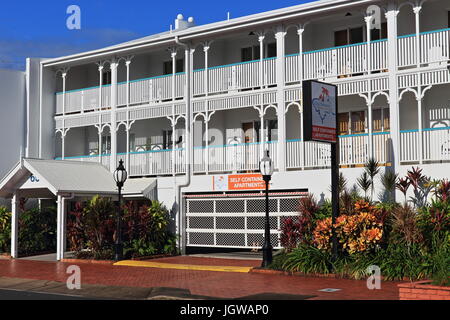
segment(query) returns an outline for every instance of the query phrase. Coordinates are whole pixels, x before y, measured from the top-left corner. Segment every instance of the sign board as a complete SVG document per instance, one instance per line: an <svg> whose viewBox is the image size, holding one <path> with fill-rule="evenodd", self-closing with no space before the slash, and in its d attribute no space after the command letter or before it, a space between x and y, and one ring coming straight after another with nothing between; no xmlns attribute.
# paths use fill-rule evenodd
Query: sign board
<svg viewBox="0 0 450 320"><path fill-rule="evenodd" d="M304 141L314 141L332 143L337 143L337 115L338 111L337 94L337 86L317 81L305 81L303 84L303 121Z"/></svg>
<svg viewBox="0 0 450 320"><path fill-rule="evenodd" d="M240 175L222 175L213 177L213 191L228 191L251 190L265 190L265 182L264 182L261 174L244 174Z"/></svg>

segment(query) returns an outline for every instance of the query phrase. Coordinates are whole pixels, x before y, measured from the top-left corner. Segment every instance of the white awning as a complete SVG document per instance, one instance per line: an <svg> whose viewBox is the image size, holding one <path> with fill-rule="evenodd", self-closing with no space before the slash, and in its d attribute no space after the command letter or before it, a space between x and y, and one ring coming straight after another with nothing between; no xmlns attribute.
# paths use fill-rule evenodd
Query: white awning
<svg viewBox="0 0 450 320"><path fill-rule="evenodd" d="M41 198L52 197L64 193L73 194L78 196L101 195L117 195L117 187L112 175L102 164L90 162L52 160L22 159L9 173L0 183L0 198L11 198L18 189L23 197L34 198ZM124 197L144 197L152 200L156 200L156 179L128 179L124 186L123 191Z"/></svg>

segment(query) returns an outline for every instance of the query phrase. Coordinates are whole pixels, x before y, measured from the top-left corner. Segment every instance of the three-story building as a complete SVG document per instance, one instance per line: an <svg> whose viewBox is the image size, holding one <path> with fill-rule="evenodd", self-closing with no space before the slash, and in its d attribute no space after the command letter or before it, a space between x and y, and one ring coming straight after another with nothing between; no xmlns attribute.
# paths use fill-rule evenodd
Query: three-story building
<svg viewBox="0 0 450 320"><path fill-rule="evenodd" d="M435 178L448 177L450 155L450 96L449 72L450 50L450 4L444 0L400 1L356 0L321 0L310 3L196 27L194 18L177 17L174 30L102 49L54 59L30 60L29 77L33 79L34 94L29 93L30 108L36 115L30 135L27 157L63 161L96 162L113 171L122 158L132 180L155 179L157 198L172 209L183 249L191 247L258 248L263 244L264 204L256 174L263 151L268 149L276 167L271 186L271 221L273 246L279 248L279 230L284 217L297 214L297 198L305 192L311 192L321 199L328 197L330 181L330 145L302 141L302 81L315 79L336 84L339 92L339 119L340 163L343 173L353 185L362 171L361 166L373 157L386 169L403 174L413 165L418 165Z"/></svg>

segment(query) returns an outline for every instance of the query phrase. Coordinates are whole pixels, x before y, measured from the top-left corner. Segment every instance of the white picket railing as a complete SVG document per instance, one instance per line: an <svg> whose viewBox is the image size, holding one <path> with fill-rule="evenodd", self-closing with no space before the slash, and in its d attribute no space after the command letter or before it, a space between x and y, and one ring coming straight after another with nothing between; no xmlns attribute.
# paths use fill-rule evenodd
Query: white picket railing
<svg viewBox="0 0 450 320"><path fill-rule="evenodd" d="M285 57L285 82L289 84L300 81L300 56L303 59L303 80L320 79L331 81L340 78L346 78L372 72L385 72L388 67L387 40L378 40L369 43L363 43L307 52L300 55L296 54ZM261 88L260 70L261 64L260 60L241 63L211 67L206 70L195 70L193 74L193 96L200 96L205 94L205 76L208 76L208 94L215 94L233 93L242 90ZM145 79L130 81L130 104L135 105L167 101L173 98L172 87L172 74ZM450 29L420 33L420 65L445 65L450 58ZM98 108L98 87L65 92L65 112L70 113L93 110ZM418 62L416 48L416 35L398 37L398 67L403 68L416 66ZM263 72L262 77L263 87L276 85L276 58L268 58L263 60ZM175 74L175 99L183 98L185 89L185 73ZM127 87L126 83L118 83L118 106L126 105L126 97ZM104 85L102 89L102 107L107 108L110 104L111 85ZM56 114L63 114L62 93L57 93L56 102ZM368 58L368 48L370 52L370 62L367 66Z"/></svg>
<svg viewBox="0 0 450 320"><path fill-rule="evenodd" d="M286 142L286 165L288 169L315 168L329 167L331 164L330 154L331 150L329 145L316 142L308 142L304 143L299 140L291 140ZM366 163L369 157L368 150L368 134L348 136L341 136L339 149L340 153L340 165L361 165ZM380 163L384 164L391 161L391 144L389 143L390 133L374 133L372 137L374 153L374 158Z"/></svg>
<svg viewBox="0 0 450 320"><path fill-rule="evenodd" d="M417 130L413 130L409 131L402 131L400 134L400 162L413 162L418 161L419 157L419 136Z"/></svg>
<svg viewBox="0 0 450 320"><path fill-rule="evenodd" d="M363 164L367 162L369 158L368 139L369 138L367 134L355 134L357 135L344 136L340 137L340 147L339 145L340 153L340 165L352 165Z"/></svg>
<svg viewBox="0 0 450 320"><path fill-rule="evenodd" d="M422 161L443 161L450 160L450 128L446 127L442 128L424 129L422 133L423 141L423 152ZM401 162L415 162L420 161L420 151L419 147L420 143L420 134L417 130L401 131Z"/></svg>
<svg viewBox="0 0 450 320"><path fill-rule="evenodd" d="M416 35L401 36L398 40L398 67L414 67L419 63L422 65L436 65L445 64L450 58L450 29L444 29L428 32L424 32L419 35L419 54L417 51L417 39ZM420 55L420 59L418 59L418 54Z"/></svg>
<svg viewBox="0 0 450 320"><path fill-rule="evenodd" d="M303 74L304 80L334 78L343 78L358 75L367 72L367 43L358 44L345 46L307 52L303 53ZM369 46L370 50L370 71L385 71L388 65L387 44L386 40L372 41ZM299 62L300 56L297 54L286 56L286 83L290 83L299 81Z"/></svg>

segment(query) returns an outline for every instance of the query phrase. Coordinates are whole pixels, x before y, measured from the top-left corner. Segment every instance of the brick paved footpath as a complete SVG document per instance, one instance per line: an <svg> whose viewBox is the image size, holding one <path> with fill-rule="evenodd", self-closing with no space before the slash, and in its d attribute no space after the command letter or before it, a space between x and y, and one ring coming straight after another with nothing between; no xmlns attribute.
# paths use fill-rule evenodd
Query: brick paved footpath
<svg viewBox="0 0 450 320"><path fill-rule="evenodd" d="M399 295L397 286L398 282L382 282L382 290L369 290L366 286L366 281L326 278L311 278L281 275L185 270L116 266L99 264L79 263L81 270L82 283L112 286L137 287L144 288L163 287L189 289L193 295L207 296L221 298L236 298L263 293L278 293L302 295L315 295L312 299L373 300L397 300ZM0 260L0 277L56 281L65 283L67 278L66 269L72 263L31 261L27 260ZM214 265L256 266L260 262L254 261L185 257L174 257L154 260L162 262ZM341 289L341 291L330 293L317 291L326 288L332 288Z"/></svg>

